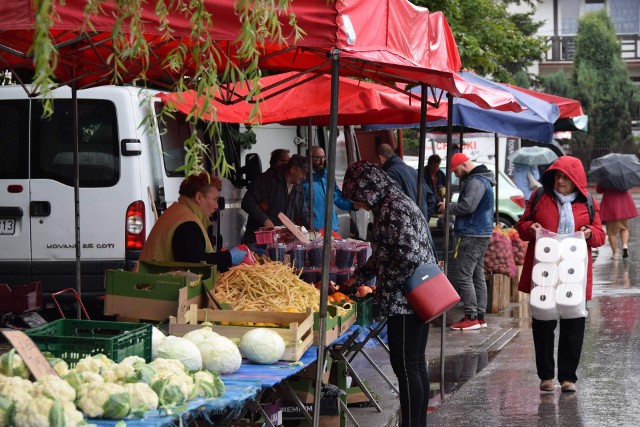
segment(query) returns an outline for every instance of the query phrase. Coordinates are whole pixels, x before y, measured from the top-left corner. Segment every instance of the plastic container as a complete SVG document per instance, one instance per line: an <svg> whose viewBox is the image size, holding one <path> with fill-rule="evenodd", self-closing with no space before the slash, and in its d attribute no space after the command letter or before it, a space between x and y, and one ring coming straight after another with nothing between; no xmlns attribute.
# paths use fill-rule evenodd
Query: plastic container
<svg viewBox="0 0 640 427"><path fill-rule="evenodd" d="M335 266L339 269L345 269L353 267L356 252L356 248L353 243L345 242L337 242L336 245Z"/></svg>
<svg viewBox="0 0 640 427"><path fill-rule="evenodd" d="M0 284L0 312L4 312L23 313L21 312L36 310L42 306L42 301L41 282L33 282L30 284L10 287L8 284Z"/></svg>
<svg viewBox="0 0 640 427"><path fill-rule="evenodd" d="M356 324L361 326L365 326L371 323L373 319L373 296L370 294L364 297L359 297L355 296L351 297L356 303L357 317Z"/></svg>
<svg viewBox="0 0 640 427"><path fill-rule="evenodd" d="M360 267L365 265L372 252L371 248L371 244L368 242L364 242L356 244L356 267Z"/></svg>
<svg viewBox="0 0 640 427"><path fill-rule="evenodd" d="M24 331L42 352L48 352L68 363L72 369L81 358L102 353L116 362L122 361L127 356L138 356L144 358L148 363L151 359L151 338L152 324L65 319L61 319L33 329Z"/></svg>
<svg viewBox="0 0 640 427"><path fill-rule="evenodd" d="M306 246L305 261L305 267L311 267L313 268L318 267L322 267L323 257L323 243L311 243Z"/></svg>
<svg viewBox="0 0 640 427"><path fill-rule="evenodd" d="M305 255L306 251L304 245L288 245L287 253L290 257L291 263L294 268L299 268L305 266Z"/></svg>
<svg viewBox="0 0 640 427"><path fill-rule="evenodd" d="M313 268L305 268L302 272L300 278L304 281L310 284L315 285L315 284L322 279L321 269Z"/></svg>
<svg viewBox="0 0 640 427"><path fill-rule="evenodd" d="M276 232L274 228L269 230L261 230L255 231L256 243L259 244L270 244L274 242L274 237Z"/></svg>
<svg viewBox="0 0 640 427"><path fill-rule="evenodd" d="M338 269L333 267L331 269L330 267L329 280L335 282L333 283L337 283L338 277Z"/></svg>
<svg viewBox="0 0 640 427"><path fill-rule="evenodd" d="M282 243L273 243L267 246L267 254L269 258L273 261L280 261L280 262L284 261L286 250L286 245Z"/></svg>

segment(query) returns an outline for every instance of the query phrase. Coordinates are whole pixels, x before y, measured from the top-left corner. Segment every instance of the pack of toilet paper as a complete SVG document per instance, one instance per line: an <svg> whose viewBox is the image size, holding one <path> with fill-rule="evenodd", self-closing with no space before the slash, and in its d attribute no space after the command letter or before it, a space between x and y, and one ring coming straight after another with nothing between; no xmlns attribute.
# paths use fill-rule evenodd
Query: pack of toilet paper
<svg viewBox="0 0 640 427"><path fill-rule="evenodd" d="M532 317L539 320L551 320L559 318L569 319L587 316L585 295L588 263L588 251L583 232L561 235L541 228L537 233L534 265L532 271L532 288L530 296L530 305Z"/></svg>

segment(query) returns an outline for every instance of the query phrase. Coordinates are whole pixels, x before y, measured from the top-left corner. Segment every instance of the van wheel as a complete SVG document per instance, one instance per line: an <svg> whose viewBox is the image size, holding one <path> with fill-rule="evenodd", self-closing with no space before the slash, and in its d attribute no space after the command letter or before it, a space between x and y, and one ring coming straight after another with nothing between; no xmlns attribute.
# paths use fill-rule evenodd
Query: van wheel
<svg viewBox="0 0 640 427"><path fill-rule="evenodd" d="M510 218L504 215L499 215L498 220L498 224L501 229L509 229L515 226L515 222Z"/></svg>

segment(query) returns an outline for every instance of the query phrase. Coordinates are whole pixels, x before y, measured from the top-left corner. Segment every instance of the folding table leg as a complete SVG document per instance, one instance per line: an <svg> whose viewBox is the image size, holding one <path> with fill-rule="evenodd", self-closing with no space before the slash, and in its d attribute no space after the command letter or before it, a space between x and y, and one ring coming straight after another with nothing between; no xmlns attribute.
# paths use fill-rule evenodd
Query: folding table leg
<svg viewBox="0 0 640 427"><path fill-rule="evenodd" d="M282 382L296 405L300 408L303 414L307 420L311 423L313 423L313 418L306 409L304 404L295 392L288 381L285 378ZM320 384L315 386L321 386Z"/></svg>
<svg viewBox="0 0 640 427"><path fill-rule="evenodd" d="M359 427L359 423L356 420L346 404L341 400L343 399L338 399L340 406L350 420L354 426Z"/></svg>
<svg viewBox="0 0 640 427"><path fill-rule="evenodd" d="M349 362L344 356L341 352L337 351L335 354L337 355L336 359L342 360L345 364L357 386L359 386L370 402L376 409L379 412L381 412L381 408L366 386L362 381L357 373Z"/></svg>

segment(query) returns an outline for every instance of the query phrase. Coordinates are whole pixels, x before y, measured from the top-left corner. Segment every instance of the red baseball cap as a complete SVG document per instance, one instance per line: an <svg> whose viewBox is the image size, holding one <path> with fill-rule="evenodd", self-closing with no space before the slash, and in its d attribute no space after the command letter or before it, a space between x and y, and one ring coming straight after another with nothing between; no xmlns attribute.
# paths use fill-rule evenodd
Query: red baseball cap
<svg viewBox="0 0 640 427"><path fill-rule="evenodd" d="M471 159L465 154L461 153L456 153L452 155L451 166L451 172L452 172L459 166L463 163Z"/></svg>

